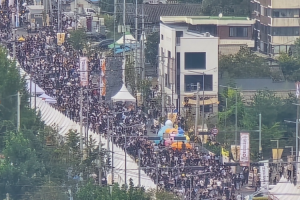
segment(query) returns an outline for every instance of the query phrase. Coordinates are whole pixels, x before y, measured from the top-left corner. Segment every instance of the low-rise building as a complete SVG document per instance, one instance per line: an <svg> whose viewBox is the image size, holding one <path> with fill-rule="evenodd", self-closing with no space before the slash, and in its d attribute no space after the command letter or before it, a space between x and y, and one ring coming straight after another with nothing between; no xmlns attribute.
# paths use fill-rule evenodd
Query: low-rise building
<svg viewBox="0 0 300 200"><path fill-rule="evenodd" d="M164 24L175 24L179 25L186 26L188 31L200 34L207 33L215 37L219 38L218 46L219 44L219 52L223 54L234 54L239 51L241 46L247 46L251 48L255 47L255 41L253 37L253 27L256 20L251 20L246 17L225 17L220 14L220 16L167 16L161 17L161 22Z"/></svg>
<svg viewBox="0 0 300 200"><path fill-rule="evenodd" d="M160 26L159 63L159 76L161 89L166 101L165 102L165 109L168 108L175 109L179 111L183 111L183 102L189 99L191 104L195 104L197 87L197 83L200 83L199 94L199 104L204 110L206 114L212 113L217 111L218 89L218 48L219 38L213 36L208 33L202 34L189 31L189 27L188 24L171 24L162 22Z"/></svg>

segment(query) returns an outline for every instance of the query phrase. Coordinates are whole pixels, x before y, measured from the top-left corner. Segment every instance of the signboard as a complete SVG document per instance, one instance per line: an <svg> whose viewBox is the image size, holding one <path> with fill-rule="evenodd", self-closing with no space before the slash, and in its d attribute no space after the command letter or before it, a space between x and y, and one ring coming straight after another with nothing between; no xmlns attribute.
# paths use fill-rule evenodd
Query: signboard
<svg viewBox="0 0 300 200"><path fill-rule="evenodd" d="M100 81L99 79L100 83L100 92L101 96L105 96L106 94L106 75L105 77L106 71L106 60L104 59L100 59L100 66L101 70Z"/></svg>
<svg viewBox="0 0 300 200"><path fill-rule="evenodd" d="M240 156L240 146L239 145L235 146L236 145L231 145L231 151L233 158L235 161L239 160Z"/></svg>
<svg viewBox="0 0 300 200"><path fill-rule="evenodd" d="M240 166L250 166L250 142L249 133L240 133Z"/></svg>
<svg viewBox="0 0 300 200"><path fill-rule="evenodd" d="M88 58L86 57L80 57L80 85L83 86L87 86L88 84Z"/></svg>
<svg viewBox="0 0 300 200"><path fill-rule="evenodd" d="M269 165L268 161L262 161L263 165L264 166L260 166L260 177L261 185L261 189L264 190L268 191L269 185Z"/></svg>

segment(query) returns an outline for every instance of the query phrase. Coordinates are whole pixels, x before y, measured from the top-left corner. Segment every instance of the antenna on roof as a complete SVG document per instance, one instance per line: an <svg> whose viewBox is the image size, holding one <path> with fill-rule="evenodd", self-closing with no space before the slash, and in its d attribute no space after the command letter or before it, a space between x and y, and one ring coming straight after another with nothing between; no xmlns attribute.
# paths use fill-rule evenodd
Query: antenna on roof
<svg viewBox="0 0 300 200"><path fill-rule="evenodd" d="M224 17L223 16L222 12L221 14L220 12L218 16L220 17L218 18L220 18Z"/></svg>

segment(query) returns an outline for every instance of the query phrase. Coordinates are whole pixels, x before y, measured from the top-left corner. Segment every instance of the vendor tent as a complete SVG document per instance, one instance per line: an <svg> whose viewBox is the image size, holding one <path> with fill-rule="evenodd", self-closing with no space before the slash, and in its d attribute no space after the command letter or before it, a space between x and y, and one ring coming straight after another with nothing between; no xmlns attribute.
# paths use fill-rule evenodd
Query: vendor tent
<svg viewBox="0 0 300 200"><path fill-rule="evenodd" d="M135 102L136 100L129 92L124 84L123 84L120 90L117 94L112 97L111 98L112 101L115 102L121 101L126 102Z"/></svg>
<svg viewBox="0 0 300 200"><path fill-rule="evenodd" d="M55 99L49 96L44 93L45 94L40 95L39 98L51 100L55 100Z"/></svg>
<svg viewBox="0 0 300 200"><path fill-rule="evenodd" d="M125 38L125 44L135 43L135 39L130 33L126 33ZM118 41L117 39L116 44L120 44L118 45L123 44L124 44L124 36L122 36Z"/></svg>
<svg viewBox="0 0 300 200"><path fill-rule="evenodd" d="M41 95L45 93L46 92L32 81L28 80L26 81L27 83L27 90L30 92L31 89L31 94L35 94L36 93L37 95Z"/></svg>

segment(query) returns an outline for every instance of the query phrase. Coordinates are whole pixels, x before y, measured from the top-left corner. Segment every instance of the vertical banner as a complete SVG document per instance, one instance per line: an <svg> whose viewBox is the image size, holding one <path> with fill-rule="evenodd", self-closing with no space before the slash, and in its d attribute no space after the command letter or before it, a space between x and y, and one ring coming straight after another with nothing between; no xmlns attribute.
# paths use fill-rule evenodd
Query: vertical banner
<svg viewBox="0 0 300 200"><path fill-rule="evenodd" d="M238 161L240 157L240 146L239 145L235 146L236 145L231 145L231 151L234 161Z"/></svg>
<svg viewBox="0 0 300 200"><path fill-rule="evenodd" d="M86 57L80 57L80 85L83 86L87 86L88 84L88 58Z"/></svg>
<svg viewBox="0 0 300 200"><path fill-rule="evenodd" d="M296 88L296 97L299 98L300 92L300 83L298 80L295 84Z"/></svg>
<svg viewBox="0 0 300 200"><path fill-rule="evenodd" d="M260 166L260 173L261 189L267 191L268 191L269 185L269 165L268 160L266 161L261 161L265 164L262 166Z"/></svg>
<svg viewBox="0 0 300 200"><path fill-rule="evenodd" d="M106 69L106 60L104 59L100 59L100 66L101 70L100 79L100 92L101 96L106 96L106 79L105 75Z"/></svg>
<svg viewBox="0 0 300 200"><path fill-rule="evenodd" d="M250 142L249 133L240 133L240 166L250 166Z"/></svg>

